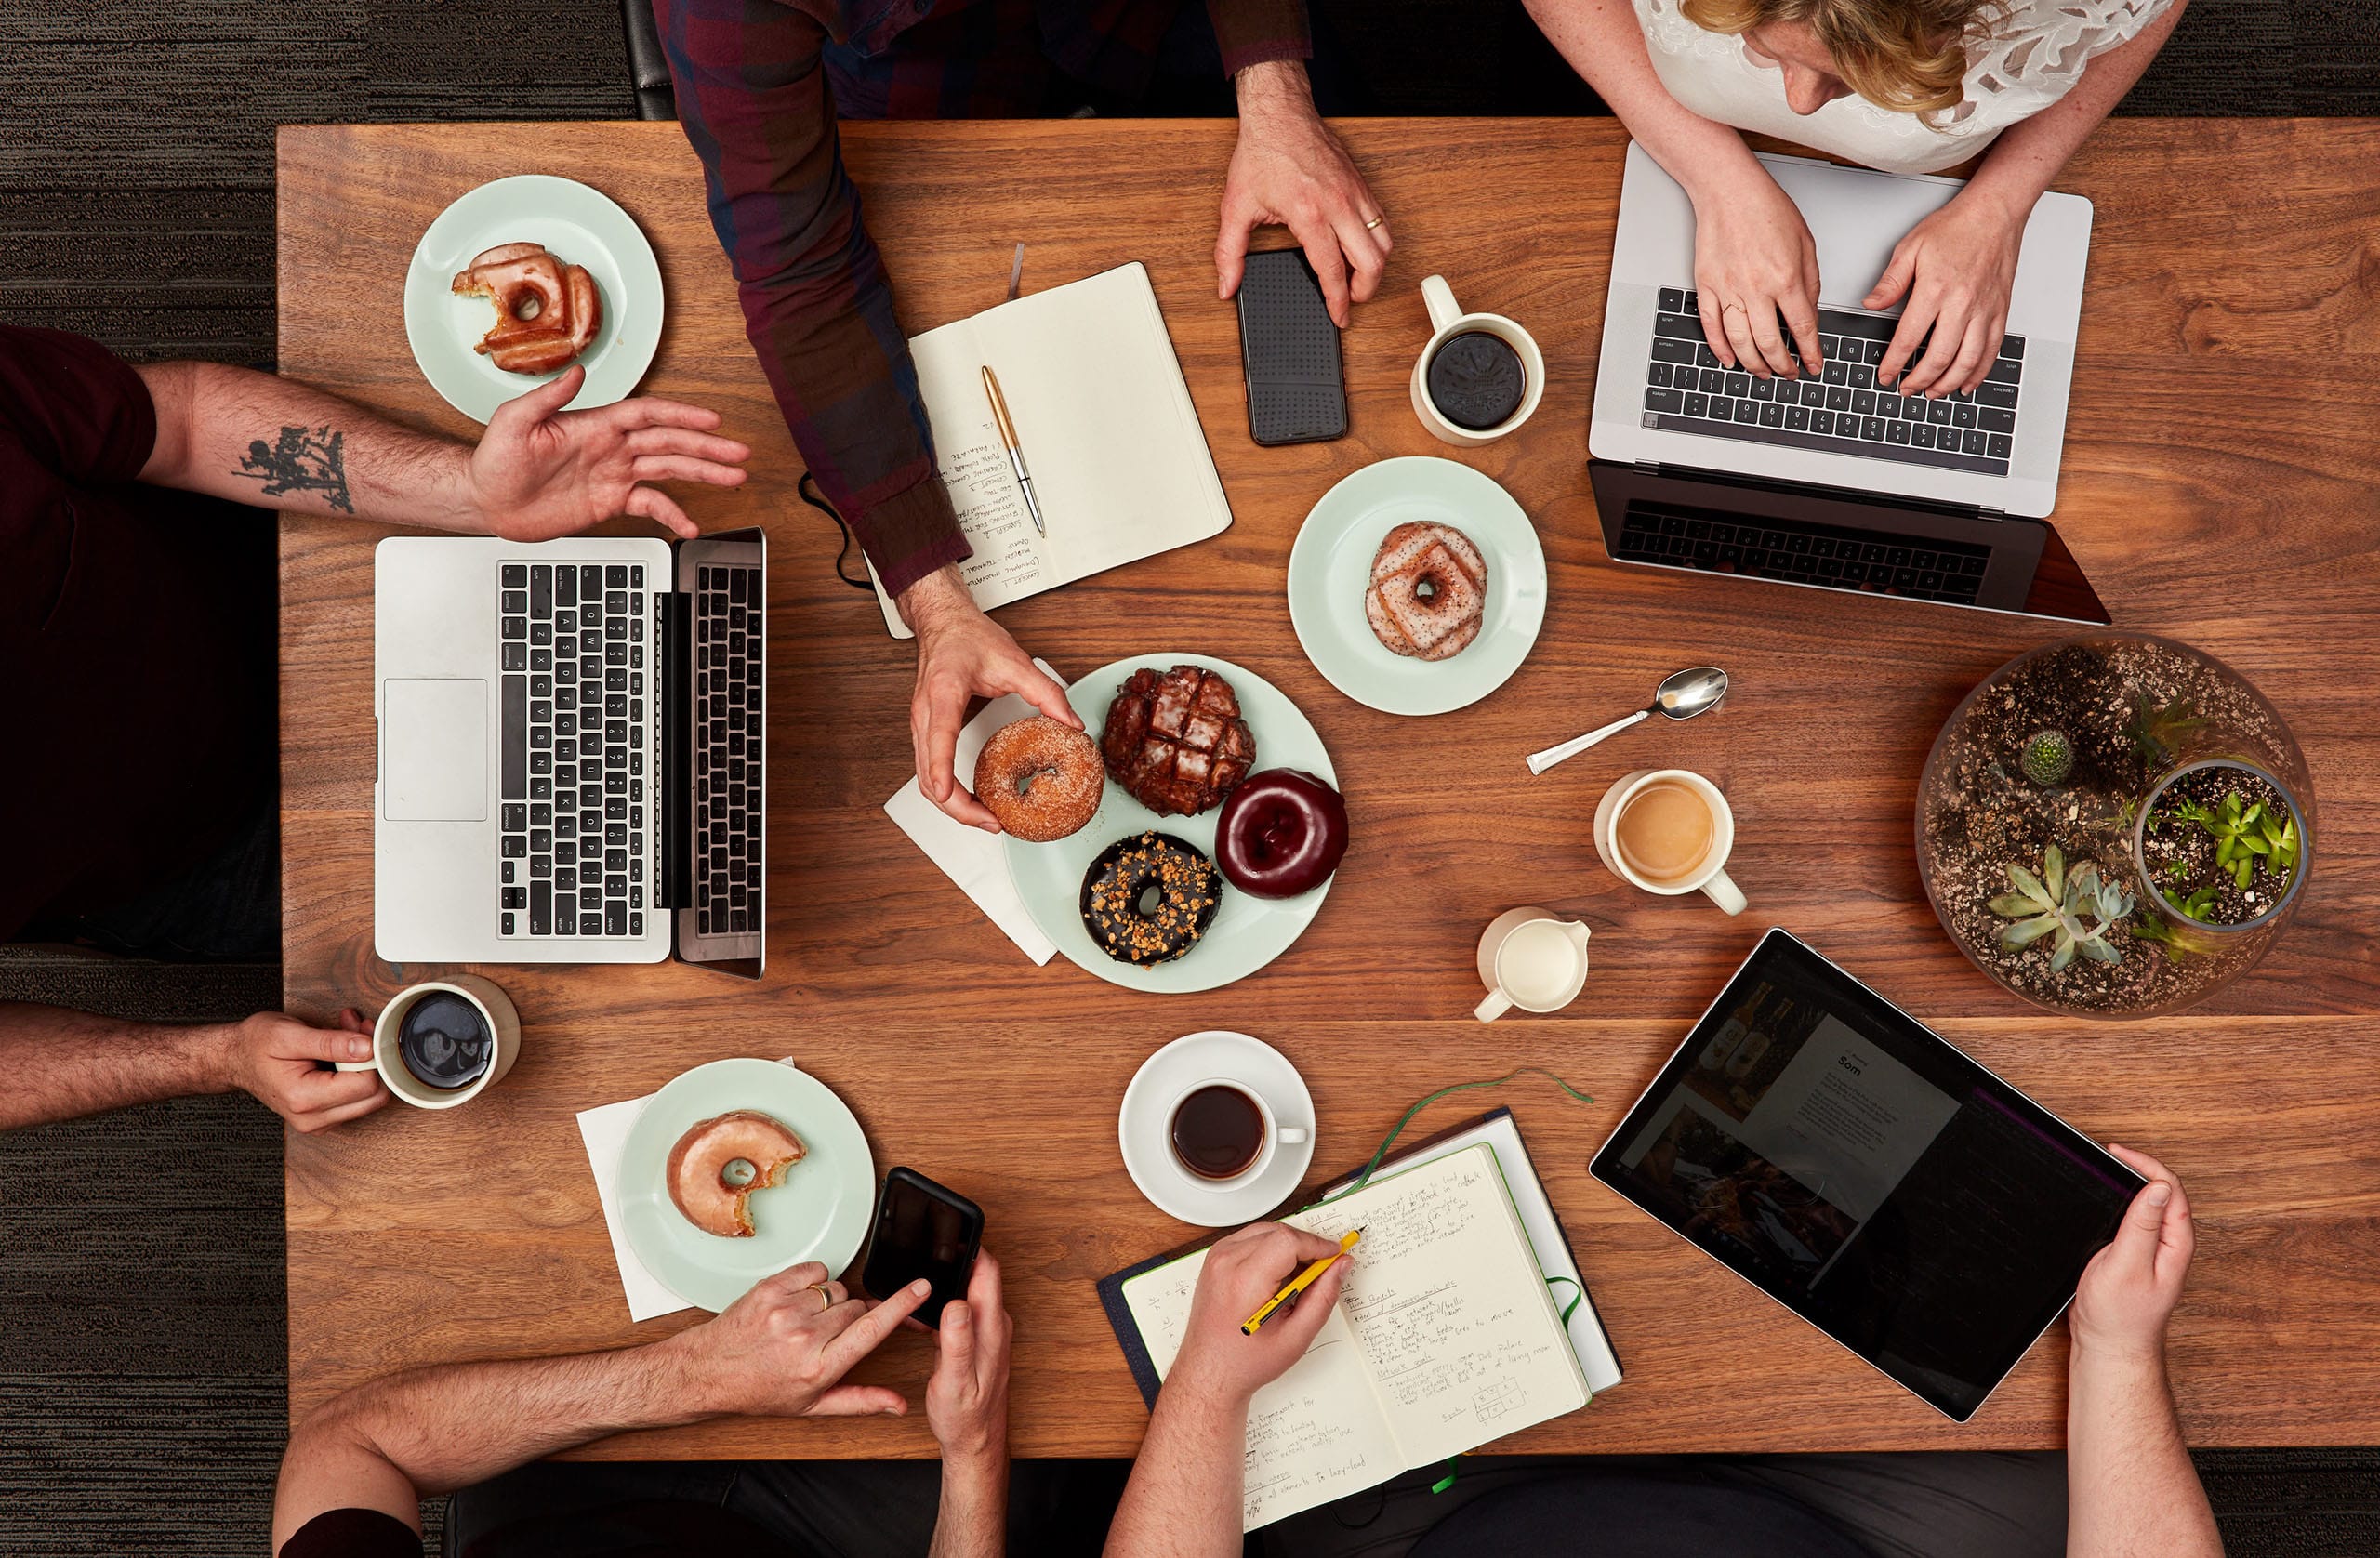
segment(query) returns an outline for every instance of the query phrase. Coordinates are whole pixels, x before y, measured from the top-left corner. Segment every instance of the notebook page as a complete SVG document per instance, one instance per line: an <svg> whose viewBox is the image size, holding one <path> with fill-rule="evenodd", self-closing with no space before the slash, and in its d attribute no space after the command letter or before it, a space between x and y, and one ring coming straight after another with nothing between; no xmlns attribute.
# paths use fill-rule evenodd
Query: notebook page
<svg viewBox="0 0 2380 1558"><path fill-rule="evenodd" d="M1381 1483L1406 1468L1381 1412L1342 1312L1334 1311L1301 1360L1254 1396L1250 1412L1243 1485L1244 1531ZM1160 1380L1169 1374L1179 1350L1205 1252L1201 1251L1125 1281L1123 1295Z"/></svg>
<svg viewBox="0 0 2380 1558"><path fill-rule="evenodd" d="M1285 1220L1334 1240L1349 1228L1365 1228L1341 1301L1407 1467L1425 1466L1584 1405L1587 1395L1580 1367L1508 1195L1491 1145L1484 1142L1377 1181L1359 1193Z"/></svg>

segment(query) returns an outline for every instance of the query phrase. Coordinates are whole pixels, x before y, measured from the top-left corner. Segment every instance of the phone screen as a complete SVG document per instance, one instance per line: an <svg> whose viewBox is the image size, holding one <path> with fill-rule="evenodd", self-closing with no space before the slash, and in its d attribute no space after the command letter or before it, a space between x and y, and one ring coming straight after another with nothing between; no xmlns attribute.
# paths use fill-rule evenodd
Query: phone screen
<svg viewBox="0 0 2380 1558"><path fill-rule="evenodd" d="M928 1326L936 1325L945 1303L964 1298L982 1231L983 1216L972 1203L909 1171L897 1169L889 1175L881 1196L863 1282L869 1293L881 1299L921 1276L932 1283L933 1293L917 1312L917 1318Z"/></svg>

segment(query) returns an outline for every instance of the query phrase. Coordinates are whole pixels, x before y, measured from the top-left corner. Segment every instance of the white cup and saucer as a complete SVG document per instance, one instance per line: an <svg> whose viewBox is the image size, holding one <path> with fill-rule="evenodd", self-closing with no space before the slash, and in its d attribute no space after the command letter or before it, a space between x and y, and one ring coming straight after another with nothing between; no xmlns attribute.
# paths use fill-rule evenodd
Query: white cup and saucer
<svg viewBox="0 0 2380 1558"><path fill-rule="evenodd" d="M1294 1066L1275 1048L1243 1033L1211 1030L1183 1036L1160 1048L1144 1063L1126 1089L1119 1114L1119 1143L1128 1172L1145 1197L1159 1209L1184 1222L1209 1227L1236 1226L1271 1213L1298 1188L1312 1162L1316 1114L1311 1094ZM1227 1128L1244 1122L1237 1151L1218 1142L1176 1134L1209 1110ZM1193 1170L1176 1142L1207 1153L1204 1168Z"/></svg>

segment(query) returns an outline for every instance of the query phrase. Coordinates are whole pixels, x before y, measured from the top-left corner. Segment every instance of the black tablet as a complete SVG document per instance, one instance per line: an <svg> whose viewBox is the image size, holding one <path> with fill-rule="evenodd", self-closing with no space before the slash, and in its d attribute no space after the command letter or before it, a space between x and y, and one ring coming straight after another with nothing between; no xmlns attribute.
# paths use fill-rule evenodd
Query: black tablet
<svg viewBox="0 0 2380 1558"><path fill-rule="evenodd" d="M2096 1144L1790 934L1771 929L1592 1162L1594 1176L1950 1418L1964 1422L2069 1302L2088 1259L2110 1240L2143 1180Z"/></svg>

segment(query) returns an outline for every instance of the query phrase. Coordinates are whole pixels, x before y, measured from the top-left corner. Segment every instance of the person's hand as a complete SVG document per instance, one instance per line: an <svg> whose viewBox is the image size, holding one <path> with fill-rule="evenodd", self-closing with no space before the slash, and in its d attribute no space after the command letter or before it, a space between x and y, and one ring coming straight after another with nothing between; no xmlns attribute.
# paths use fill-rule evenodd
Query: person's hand
<svg viewBox="0 0 2380 1558"><path fill-rule="evenodd" d="M1242 282L1251 231L1263 224L1286 226L1303 249L1322 289L1331 319L1343 329L1350 322L1352 302L1367 302L1376 292L1392 243L1382 208L1346 152L1315 110L1302 66L1293 61L1273 61L1250 67L1239 73L1239 129L1223 191L1215 257L1220 297L1230 298Z"/></svg>
<svg viewBox="0 0 2380 1558"><path fill-rule="evenodd" d="M1240 1330L1241 1324L1311 1261L1338 1254L1337 1242L1276 1223L1254 1223L1212 1246L1202 1269L1180 1350L1167 1384L1187 1386L1241 1406L1262 1387L1278 1377L1302 1355L1338 1301L1348 1268L1348 1258L1336 1261L1297 1300L1289 1312L1275 1314L1250 1337Z"/></svg>
<svg viewBox="0 0 2380 1558"><path fill-rule="evenodd" d="M988 1251L978 1251L965 1300L945 1304L939 1320L937 1363L926 1389L927 1414L946 1462L1005 1457L1012 1322L1003 1305L1000 1268Z"/></svg>
<svg viewBox="0 0 2380 1558"><path fill-rule="evenodd" d="M1816 315L1820 279L1815 243L1797 206L1767 173L1754 163L1749 172L1696 195L1695 280L1701 320L1710 349L1730 370L1739 366L1758 377L1818 376L1823 368ZM1798 370L1778 322L1780 314L1801 358Z"/></svg>
<svg viewBox="0 0 2380 1558"><path fill-rule="evenodd" d="M955 748L972 697L1020 693L1039 711L1076 729L1084 728L1060 685L1040 670L1010 635L975 606L954 566L919 580L901 594L899 608L918 636L918 673L910 713L915 761L922 794L954 819L997 833L1001 829L990 811L955 777Z"/></svg>
<svg viewBox="0 0 2380 1558"><path fill-rule="evenodd" d="M2195 1245L2188 1200L2170 1172L2149 1155L2110 1144L2109 1152L2150 1181L2128 1208L2113 1240L2095 1255L2084 1270L2070 1314L2069 1329L2077 1350L2112 1355L2154 1356L2161 1354L2166 1324L2179 1298Z"/></svg>
<svg viewBox="0 0 2380 1558"><path fill-rule="evenodd" d="M1902 394L1972 392L1985 380L2000 351L2028 212L2015 212L1989 194L1964 191L1911 229L1895 248L1884 271L1862 303L1870 310L1886 309L1905 297L1908 300L1876 374L1879 387L1897 387ZM1916 353L1931 330L1931 340L1921 358Z"/></svg>
<svg viewBox="0 0 2380 1558"><path fill-rule="evenodd" d="M626 513L658 522L682 538L694 538L699 530L674 500L645 482L683 479L730 488L745 482L746 445L713 434L721 418L710 410L659 398L634 398L592 410L562 411L585 380L585 369L574 363L556 378L497 407L469 462L469 482L478 515L490 533L515 541L538 541L576 534L603 520Z"/></svg>
<svg viewBox="0 0 2380 1558"><path fill-rule="evenodd" d="M369 1061L374 1050L370 1028L358 1009L342 1010L337 1027L317 1028L282 1012L258 1013L228 1029L228 1080L271 1108L300 1133L314 1133L373 1112L389 1102L390 1096L377 1071L340 1072L323 1069L318 1063Z"/></svg>
<svg viewBox="0 0 2380 1558"><path fill-rule="evenodd" d="M715 1318L670 1339L685 1362L693 1400L704 1411L760 1416L904 1415L908 1404L899 1393L886 1387L840 1383L844 1374L892 1333L931 1293L931 1285L920 1278L879 1304L852 1296L840 1282L828 1282L826 1267L815 1261L799 1264L757 1284Z"/></svg>

